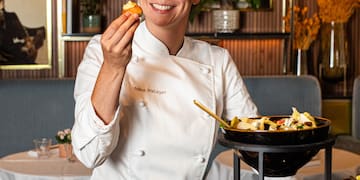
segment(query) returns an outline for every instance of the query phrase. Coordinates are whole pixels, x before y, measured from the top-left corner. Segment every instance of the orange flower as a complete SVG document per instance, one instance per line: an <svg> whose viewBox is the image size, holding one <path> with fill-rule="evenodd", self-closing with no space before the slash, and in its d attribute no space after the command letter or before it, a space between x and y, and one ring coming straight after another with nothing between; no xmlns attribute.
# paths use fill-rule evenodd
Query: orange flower
<svg viewBox="0 0 360 180"><path fill-rule="evenodd" d="M317 3L319 7L319 14L322 21L325 22L329 23L333 21L336 22L342 23L347 22L353 13L356 7L360 7L360 0L317 0Z"/></svg>
<svg viewBox="0 0 360 180"><path fill-rule="evenodd" d="M294 49L298 49L307 50L310 46L312 42L316 39L318 32L320 28L320 20L317 14L316 13L311 17L309 18L307 17L308 9L306 6L302 8L298 7L299 6L294 6L294 12L293 10L294 15L293 19L294 27L294 42L293 47ZM288 32L292 31L291 30L291 25L290 21L291 17L291 9L290 9L287 14L284 18L286 26L285 30Z"/></svg>

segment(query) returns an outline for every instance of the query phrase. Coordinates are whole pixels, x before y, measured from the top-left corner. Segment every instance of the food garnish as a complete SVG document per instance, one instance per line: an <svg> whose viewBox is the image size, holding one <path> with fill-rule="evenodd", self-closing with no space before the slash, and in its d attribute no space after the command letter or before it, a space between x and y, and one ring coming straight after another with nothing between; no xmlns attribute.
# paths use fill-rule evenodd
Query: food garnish
<svg viewBox="0 0 360 180"><path fill-rule="evenodd" d="M231 121L230 124L231 128L243 130L267 130L271 131L282 130L299 130L312 128L316 128L316 124L315 119L310 113L306 112L302 113L298 112L296 108L292 107L293 112L290 117L286 117L279 119L274 122L274 121L270 120L270 117L265 116L260 118L239 118L235 116Z"/></svg>

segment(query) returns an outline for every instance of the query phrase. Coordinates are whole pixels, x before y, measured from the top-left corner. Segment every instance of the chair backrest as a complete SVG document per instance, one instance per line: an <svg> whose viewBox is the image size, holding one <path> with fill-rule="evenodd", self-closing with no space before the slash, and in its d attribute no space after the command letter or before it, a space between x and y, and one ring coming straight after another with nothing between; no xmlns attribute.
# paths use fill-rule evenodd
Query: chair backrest
<svg viewBox="0 0 360 180"><path fill-rule="evenodd" d="M318 81L315 77L311 76L295 76L285 75L283 76L254 76L244 77L244 81L251 96L254 102L257 106L260 114L263 115L290 115L292 112L292 107L296 107L300 113L306 111L315 116L321 116L322 103L321 90L320 85Z"/></svg>
<svg viewBox="0 0 360 180"><path fill-rule="evenodd" d="M322 101L321 88L318 80L312 76L303 76L282 75L278 76L247 76L243 77L244 82L253 101L257 105L259 113L262 115L290 115L292 112L292 107L296 107L299 112L308 112L314 116L321 116L322 108ZM210 164L220 152L229 149L217 143L209 159Z"/></svg>
<svg viewBox="0 0 360 180"><path fill-rule="evenodd" d="M352 133L351 133L354 138L360 140L360 76L355 78L353 87L352 106Z"/></svg>
<svg viewBox="0 0 360 180"><path fill-rule="evenodd" d="M12 153L28 150L35 147L31 141L35 138L39 138L46 137L51 138L55 141L55 136L58 130L72 127L74 120L74 100L73 96L74 80L0 80L0 157Z"/></svg>

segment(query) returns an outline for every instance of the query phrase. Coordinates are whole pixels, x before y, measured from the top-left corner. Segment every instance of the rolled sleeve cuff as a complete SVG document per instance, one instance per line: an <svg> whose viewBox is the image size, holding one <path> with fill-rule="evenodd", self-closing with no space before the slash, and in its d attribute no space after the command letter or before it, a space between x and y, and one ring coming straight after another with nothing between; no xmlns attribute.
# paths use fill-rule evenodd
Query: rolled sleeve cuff
<svg viewBox="0 0 360 180"><path fill-rule="evenodd" d="M73 143L76 143L79 149L83 149L83 148L97 137L102 137L103 135L107 135L104 137L111 137L117 134L115 129L116 123L117 125L119 110L119 106L117 109L111 122L107 125L102 121L100 117L98 117L90 101L88 105L88 110L85 116L86 118L79 121L78 120L79 126L79 130L89 130L86 132L78 132L78 134L82 134L82 138L77 139L80 141Z"/></svg>
<svg viewBox="0 0 360 180"><path fill-rule="evenodd" d="M118 118L119 108L119 106L117 109L115 113L113 118L110 123L106 125L102 119L98 116L97 115L93 107L94 106L90 106L92 107L89 114L90 124L91 129L93 129L96 133L97 134L105 134L112 130L113 126L115 125Z"/></svg>

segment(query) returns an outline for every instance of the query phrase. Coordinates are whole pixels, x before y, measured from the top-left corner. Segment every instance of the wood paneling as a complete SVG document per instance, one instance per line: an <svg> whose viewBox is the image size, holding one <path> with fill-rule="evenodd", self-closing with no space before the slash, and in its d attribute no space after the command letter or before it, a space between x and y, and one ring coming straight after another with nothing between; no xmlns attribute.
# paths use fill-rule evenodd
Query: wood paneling
<svg viewBox="0 0 360 180"><path fill-rule="evenodd" d="M234 60L239 70L242 75L278 75L282 74L283 52L284 48L281 48L284 40L275 39L261 40L224 40L221 42L221 46L228 49Z"/></svg>
<svg viewBox="0 0 360 180"><path fill-rule="evenodd" d="M282 74L283 58L283 54L285 50L284 40L278 39L224 39L219 42L220 45L228 49L237 65L242 75L275 75ZM358 7L348 23L348 31L350 55L348 70L348 76L346 83L342 82L335 83L321 82L324 96L335 96L340 97L345 94L346 96L352 94L352 85L354 77L360 75L360 10ZM282 18L283 14L283 0L273 0L273 9L270 11L255 11L241 12L240 28L239 32L247 33L266 32L283 32ZM65 73L65 77L75 78L77 66L80 63L87 41L67 41L64 43ZM187 33L213 33L211 12L203 12L193 23L188 25ZM122 5L127 0L103 0L104 17L105 15L107 25L121 14ZM34 78L51 77L56 77L56 74L40 71L35 72L19 71L13 71L9 72L1 71L0 74L2 79L8 79L20 77ZM318 76L318 69L320 63L318 59L319 53L319 40L316 40L311 48L309 61L311 72L314 76ZM318 10L315 0L311 1L304 1L296 0L297 4L308 6L310 15ZM293 71L293 63L290 58L286 68L290 75Z"/></svg>
<svg viewBox="0 0 360 180"><path fill-rule="evenodd" d="M81 61L82 60L85 49L88 43L88 41L65 41L64 46L64 50L65 70L65 74L64 72L65 77L69 77L72 78L76 77L77 68Z"/></svg>
<svg viewBox="0 0 360 180"><path fill-rule="evenodd" d="M264 32L282 32L283 30L282 20L283 10L283 0L273 0L273 6L272 10L266 11L248 11L240 13L240 27L239 32L249 33ZM194 22L189 24L188 29L188 33L210 32L214 32L212 20L212 16L211 12L202 12L199 16L194 19Z"/></svg>

